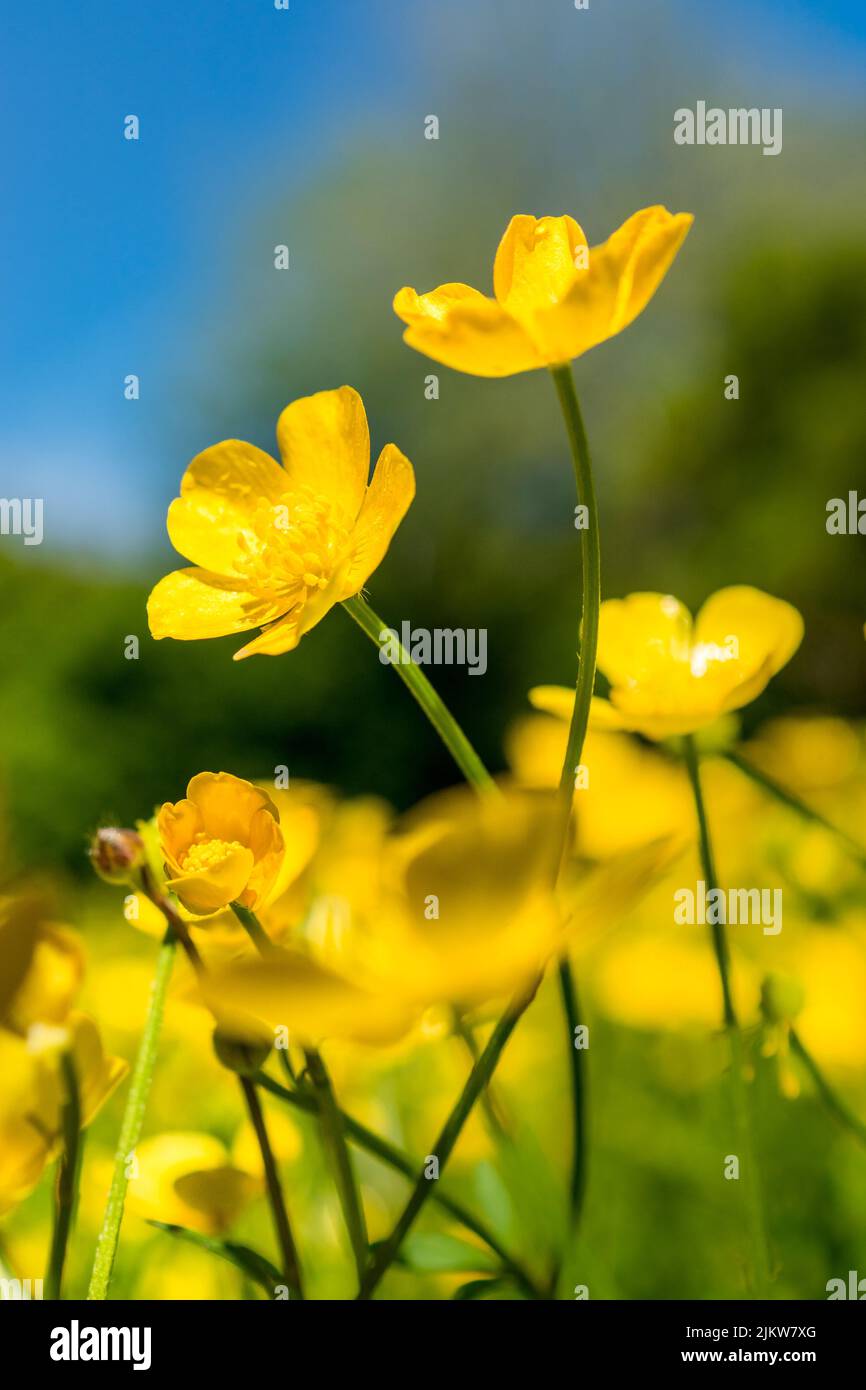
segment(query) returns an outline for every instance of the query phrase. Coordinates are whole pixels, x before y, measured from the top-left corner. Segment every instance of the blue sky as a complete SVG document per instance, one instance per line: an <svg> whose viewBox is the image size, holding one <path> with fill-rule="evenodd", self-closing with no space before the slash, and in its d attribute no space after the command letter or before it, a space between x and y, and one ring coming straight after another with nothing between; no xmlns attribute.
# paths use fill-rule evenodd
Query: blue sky
<svg viewBox="0 0 866 1390"><path fill-rule="evenodd" d="M193 353L196 322L208 284L207 262L234 227L239 202L271 184L289 192L338 150L346 122L381 118L436 69L437 56L420 51L417 23L436 18L437 0L290 0L290 11L276 11L271 0L159 0L106 4L101 0L23 6L3 0L4 83L0 98L3 127L3 321L0 337L3 422L0 428L0 494L55 498L55 524L69 541L80 544L97 521L98 546L121 554L141 543L140 506L165 423L158 411L137 408L171 396L167 377L184 345ZM726 46L734 60L796 71L805 85L855 80L866 40L866 8L853 0L750 0L706 6L706 43ZM128 371L142 375L142 401L133 407L122 399L122 381ZM133 112L142 118L139 143L123 140L123 117ZM678 0L686 23L694 24L694 6ZM494 23L498 0L480 0ZM570 0L524 0L560 9Z"/></svg>

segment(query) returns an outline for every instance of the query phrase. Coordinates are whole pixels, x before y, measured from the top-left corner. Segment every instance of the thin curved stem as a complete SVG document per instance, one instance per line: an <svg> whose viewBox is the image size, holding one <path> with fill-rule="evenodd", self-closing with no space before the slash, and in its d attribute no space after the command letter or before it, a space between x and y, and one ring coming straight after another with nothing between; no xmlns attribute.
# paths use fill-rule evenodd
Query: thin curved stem
<svg viewBox="0 0 866 1390"><path fill-rule="evenodd" d="M471 1073L457 1102L441 1130L430 1157L437 1159L437 1177L427 1177L426 1170L421 1172L409 1200L390 1234L378 1248L373 1262L363 1282L358 1298L369 1299L396 1256L405 1238L431 1194L432 1187L450 1157L472 1108L487 1084L518 1021L534 998L540 979L535 981L528 992L515 997L497 1024Z"/></svg>
<svg viewBox="0 0 866 1390"><path fill-rule="evenodd" d="M573 1162L569 1192L572 1217L575 1226L581 1213L587 1178L587 1162L588 1154L586 1113L587 1109L586 1065L580 1054L586 1049L577 1048L575 1035L580 1023L580 1010L575 979L569 961L564 958L559 964L559 981L564 1010L568 1026L570 1051L569 1058L572 1092L573 1141Z"/></svg>
<svg viewBox="0 0 866 1390"><path fill-rule="evenodd" d="M342 1118L330 1076L320 1052L313 1047L303 1050L306 1069L318 1102L318 1113L323 1147L332 1171L353 1253L360 1285L369 1262L369 1244L363 1206L343 1127ZM280 951L268 936L254 912L234 902L232 909L264 959Z"/></svg>
<svg viewBox="0 0 866 1390"><path fill-rule="evenodd" d="M87 1300L104 1300L107 1296L117 1250L128 1182L129 1162L140 1139L157 1056L166 995L175 957L176 941L174 929L169 925L159 952L146 1019L132 1076L118 1142L111 1185L96 1248L93 1267L87 1295Z"/></svg>
<svg viewBox="0 0 866 1390"><path fill-rule="evenodd" d="M562 805L562 852L566 845L573 804L574 782L582 753L588 724L595 677L600 613L600 532L597 502L589 447L570 364L551 369L566 427L572 459L579 503L587 509L587 526L581 529L581 611L579 633L579 661L574 703L560 780L559 793Z"/></svg>
<svg viewBox="0 0 866 1390"><path fill-rule="evenodd" d="M282 1269L291 1298L302 1301L304 1297L299 1261L284 1200L276 1162L270 1142L261 1105L254 1082L242 1075L239 1079L250 1118L260 1149L276 1236L281 1255Z"/></svg>
<svg viewBox="0 0 866 1390"><path fill-rule="evenodd" d="M82 1139L80 1094L74 1059L70 1052L65 1052L61 1059L61 1071L66 1091L62 1121L64 1147L58 1168L55 1202L55 1216L51 1248L45 1284L47 1299L60 1299L67 1246L76 1208Z"/></svg>
<svg viewBox="0 0 866 1390"><path fill-rule="evenodd" d="M581 606L578 666L573 707L558 793L562 808L560 841L556 861L556 873L567 850L574 797L575 780L580 763L588 725L595 680L600 612L600 526L590 451L570 363L551 370L567 432L574 471L578 502L586 508L586 526L581 528ZM576 1049L574 1031L579 1022L576 986L570 964L565 957L559 966L559 987L569 1030L569 1069L572 1095L573 1143L570 1202L573 1224L579 1220L585 1188L588 1145L584 1049Z"/></svg>
<svg viewBox="0 0 866 1390"><path fill-rule="evenodd" d="M307 1072L318 1101L318 1109L323 1145L333 1171L344 1217L354 1255L359 1284L363 1281L369 1260L369 1242L364 1211L356 1176L347 1144L341 1111L338 1107L331 1079L320 1053L315 1049L307 1049L304 1054Z"/></svg>
<svg viewBox="0 0 866 1390"><path fill-rule="evenodd" d="M799 1058L814 1084L819 1096L829 1113L861 1143L866 1144L866 1126L848 1107L835 1092L825 1078L817 1063L792 1027L789 1031L790 1046L793 1054Z"/></svg>
<svg viewBox="0 0 866 1390"><path fill-rule="evenodd" d="M503 1266L531 1298L541 1298L541 1293L524 1269L514 1260L487 1226L468 1209L442 1191L437 1183L431 1194L431 1200L482 1241L502 1262ZM356 1120L345 1111L339 1111L347 1138L354 1144L411 1180L416 1178L420 1165L403 1151ZM312 1115L318 1114L318 1103L311 1091L300 1089L291 1090L264 1073L258 1073L255 1079L260 1088L266 1090L295 1108Z"/></svg>
<svg viewBox="0 0 866 1390"><path fill-rule="evenodd" d="M866 848L841 828L759 768L735 750L729 750L722 756L770 795L808 822L818 825L833 834L862 867L866 867Z"/></svg>
<svg viewBox="0 0 866 1390"><path fill-rule="evenodd" d="M729 948L724 925L712 922L711 930L722 990L724 1027L728 1038L731 1055L731 1085L737 1141L742 1151L746 1198L754 1271L753 1270L756 1297L766 1297L770 1282L770 1264L767 1232L752 1133L752 1125L744 1074L745 1060L743 1042L732 993ZM698 825L700 858L708 892L719 891L711 838L701 784L698 753L693 734L684 737L685 760L693 794Z"/></svg>
<svg viewBox="0 0 866 1390"><path fill-rule="evenodd" d="M421 669L413 660L401 643L397 640L398 660L393 669L406 686L449 751L468 782L481 791L495 790L495 784L480 758L462 730ZM392 633L363 598L356 596L343 601L342 606L364 632L381 651L392 645L395 639Z"/></svg>

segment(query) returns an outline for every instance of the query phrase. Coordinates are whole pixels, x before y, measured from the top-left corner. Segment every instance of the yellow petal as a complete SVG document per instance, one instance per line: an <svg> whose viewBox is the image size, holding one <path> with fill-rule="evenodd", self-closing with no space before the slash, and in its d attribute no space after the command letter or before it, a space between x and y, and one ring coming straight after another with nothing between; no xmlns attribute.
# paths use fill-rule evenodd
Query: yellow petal
<svg viewBox="0 0 866 1390"><path fill-rule="evenodd" d="M579 274L575 259L580 251L587 252L586 236L578 223L569 216L535 218L526 214L513 217L499 245L494 264L494 287L497 300L515 318L524 321L539 309L561 301L567 294Z"/></svg>
<svg viewBox="0 0 866 1390"><path fill-rule="evenodd" d="M618 332L632 322L651 299L674 259L694 220L691 214L670 214L663 206L654 206L636 213L601 246L591 254L590 274L610 261L619 267L619 285L611 332Z"/></svg>
<svg viewBox="0 0 866 1390"><path fill-rule="evenodd" d="M412 1015L406 1005L395 998L369 993L319 965L310 957L286 953L277 958L241 962L224 970L213 970L201 981L202 992L224 1031L238 1037L261 1038L263 1027L271 1032L283 1028L303 1042L313 1044L330 1037L372 1043L390 1042L401 1036L409 1027Z"/></svg>
<svg viewBox="0 0 866 1390"><path fill-rule="evenodd" d="M147 610L151 634L157 641L168 636L177 640L194 640L222 636L247 630L275 620L285 611L285 599L257 595L232 587L232 582L206 570L192 568L173 572L160 581L152 591L148 601Z"/></svg>
<svg viewBox="0 0 866 1390"><path fill-rule="evenodd" d="M187 788L187 799L198 808L203 830L212 838L250 844L249 834L254 819L260 811L268 812L273 823L278 823L279 814L273 801L263 788L227 772L204 772L192 777Z"/></svg>
<svg viewBox="0 0 866 1390"><path fill-rule="evenodd" d="M404 288L395 297L394 310L408 326L403 339L410 346L449 367L483 377L502 377L544 366L545 360L518 322L494 300L465 285L449 283L421 296L412 288Z"/></svg>
<svg viewBox="0 0 866 1390"><path fill-rule="evenodd" d="M230 851L215 865L191 874L183 874L167 881L166 887L175 894L190 912L203 915L218 911L240 897L247 885L255 862L252 852L243 847Z"/></svg>
<svg viewBox="0 0 866 1390"><path fill-rule="evenodd" d="M464 788L431 797L404 819L405 905L401 919L389 917L386 925L392 936L394 987L423 1004L445 1001L467 1004L484 1002L515 989L543 967L559 940L560 922L550 889L559 815L552 794L510 793L482 800Z"/></svg>
<svg viewBox="0 0 866 1390"><path fill-rule="evenodd" d="M209 1221L205 1213L184 1201L177 1190L178 1180L189 1174L222 1169L227 1165L227 1153L222 1143L209 1134L186 1131L173 1131L155 1135L139 1143L135 1152L135 1165L129 1186L129 1205L131 1210L146 1218L184 1225L200 1230L210 1230Z"/></svg>
<svg viewBox="0 0 866 1390"><path fill-rule="evenodd" d="M608 600L601 604L597 664L613 686L627 686L665 678L672 665L679 664L688 669L692 623L688 610L672 596L653 593L635 593L622 600Z"/></svg>
<svg viewBox="0 0 866 1390"><path fill-rule="evenodd" d="M187 797L176 803L165 803L157 813L156 822L161 850L173 872L180 872L180 865L191 845L195 836L202 831L202 818L198 807Z"/></svg>
<svg viewBox="0 0 866 1390"><path fill-rule="evenodd" d="M365 496L351 539L351 547L345 570L341 571L340 598L347 598L359 592L385 556L391 540L415 495L415 478L412 464L394 444L387 444L381 453Z"/></svg>
<svg viewBox="0 0 866 1390"><path fill-rule="evenodd" d="M0 898L0 1020L4 1020L28 972L35 948L42 905L34 895Z"/></svg>
<svg viewBox="0 0 866 1390"><path fill-rule="evenodd" d="M590 251L588 269L578 276L560 305L538 314L532 332L545 352L559 361L568 361L620 332L638 315L652 296L670 265L693 220L688 214L671 215L663 207L644 209L632 217L602 245Z"/></svg>
<svg viewBox="0 0 866 1390"><path fill-rule="evenodd" d="M91 1017L77 1012L71 1016L70 1023L73 1041L72 1048L73 1061L78 1084L81 1109L81 1128L87 1126L128 1071L128 1065L123 1059L107 1055L104 1051L97 1026Z"/></svg>
<svg viewBox="0 0 866 1390"><path fill-rule="evenodd" d="M305 633L315 624L309 621L310 615L307 611L309 605L299 605L289 614L267 627L255 638L233 654L233 660L238 661L257 654L275 656L294 650ZM320 619L337 600L334 596L326 609L322 609L316 621Z"/></svg>
<svg viewBox="0 0 866 1390"><path fill-rule="evenodd" d="M790 660L802 641L804 626L801 615L793 606L750 586L730 586L712 595L703 606L696 620L695 637L697 642L723 646L733 636L736 640L737 655L736 660L744 675L764 666L768 666L768 677L777 672Z"/></svg>
<svg viewBox="0 0 866 1390"><path fill-rule="evenodd" d="M60 1024L66 1019L72 1004L82 985L85 966L84 952L79 937L71 929L43 922L39 927L31 964L15 999L12 1014L18 1028L25 1031L34 1022Z"/></svg>
<svg viewBox="0 0 866 1390"><path fill-rule="evenodd" d="M168 532L175 549L194 564L225 577L240 577L245 552L241 546L245 531L250 526L253 513L263 499L280 505L288 489L288 479L284 469L264 451L242 441L228 440L205 450L192 461L183 477L180 497L171 504L168 515Z"/></svg>
<svg viewBox="0 0 866 1390"><path fill-rule="evenodd" d="M180 1202L196 1214L196 1228L216 1235L228 1229L261 1188L261 1183L251 1174L226 1164L212 1169L194 1170L175 1177L174 1188Z"/></svg>
<svg viewBox="0 0 866 1390"><path fill-rule="evenodd" d="M352 519L356 517L362 501L369 473L370 457L369 429L362 399L352 387L344 386L336 390L324 391L295 401L284 409L277 424L277 438L286 473L292 487L309 487L315 493L334 502Z"/></svg>

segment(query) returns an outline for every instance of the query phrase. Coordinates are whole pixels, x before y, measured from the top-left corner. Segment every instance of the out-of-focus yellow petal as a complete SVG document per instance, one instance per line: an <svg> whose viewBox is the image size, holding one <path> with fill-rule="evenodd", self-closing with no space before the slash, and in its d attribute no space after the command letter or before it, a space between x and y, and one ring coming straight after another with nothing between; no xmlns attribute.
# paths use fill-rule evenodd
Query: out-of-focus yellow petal
<svg viewBox="0 0 866 1390"><path fill-rule="evenodd" d="M42 923L39 928L30 967L15 998L12 1015L17 1026L25 1030L32 1022L63 1023L83 982L85 962L83 949L78 935L70 929L54 924Z"/></svg>
<svg viewBox="0 0 866 1390"><path fill-rule="evenodd" d="M122 1059L105 1054L98 1029L95 1023L87 1014L75 1013L70 1018L72 1041L72 1056L79 1088L82 1128L88 1125L128 1071L128 1064Z"/></svg>
<svg viewBox="0 0 866 1390"><path fill-rule="evenodd" d="M242 544L263 501L279 506L290 485L285 471L272 457L250 444L236 440L228 440L206 449L192 461L182 479L180 495L170 506L167 523L169 536L176 550L193 564L225 577L241 577L246 552Z"/></svg>
<svg viewBox="0 0 866 1390"><path fill-rule="evenodd" d="M736 640L736 663L743 679L766 666L769 678L790 660L802 641L804 627L801 615L791 604L749 586L732 586L718 591L705 602L696 619L695 642L723 646L733 636Z"/></svg>
<svg viewBox="0 0 866 1390"><path fill-rule="evenodd" d="M415 496L415 478L412 464L394 444L387 444L381 453L361 507L352 535L350 552L345 569L341 575L340 598L347 598L359 592L384 558L393 536Z"/></svg>
<svg viewBox="0 0 866 1390"><path fill-rule="evenodd" d="M558 302L565 298L580 273L576 264L577 253L587 251L586 237L578 223L571 216L548 216L538 219L530 215L516 215L512 219L499 245L494 262L494 289L497 300L513 316L522 322L534 315L540 307Z"/></svg>
<svg viewBox="0 0 866 1390"><path fill-rule="evenodd" d="M433 796L406 817L394 850L402 856L405 900L399 913L387 914L379 930L384 942L390 934L390 960L383 960L383 970L390 972L396 989L423 1004L450 1002L469 1005L495 998L520 986L541 970L560 940L561 920L550 889L559 815L553 795L512 792L481 800L466 788Z"/></svg>
<svg viewBox="0 0 866 1390"><path fill-rule="evenodd" d="M212 1135L190 1131L173 1131L153 1136L139 1144L134 1154L135 1164L129 1187L129 1209L148 1219L177 1224L208 1234L217 1234L225 1230L261 1188L255 1175L241 1171L230 1164L224 1145Z"/></svg>
<svg viewBox="0 0 866 1390"><path fill-rule="evenodd" d="M33 895L0 898L0 1023L4 1020L28 973L35 949L42 910L41 901Z"/></svg>
<svg viewBox="0 0 866 1390"><path fill-rule="evenodd" d="M311 957L286 952L281 957L241 962L224 970L213 970L201 983L203 994L224 1032L242 1038L260 1039L264 1032L287 1028L289 1036L313 1044L330 1037L373 1043L391 1042L405 1034L413 1018L408 1007L398 999L370 993L318 965Z"/></svg>
<svg viewBox="0 0 866 1390"><path fill-rule="evenodd" d="M174 1184L176 1194L182 1204L197 1214L199 1228L203 1227L215 1234L226 1231L249 1203L261 1191L261 1182L251 1174L229 1165L184 1173L176 1177Z"/></svg>
<svg viewBox="0 0 866 1390"><path fill-rule="evenodd" d="M278 594L256 594L234 587L233 582L207 570L192 568L172 572L159 581L149 596L147 610L150 632L155 639L195 640L229 635L274 621L285 611L285 598Z"/></svg>
<svg viewBox="0 0 866 1390"><path fill-rule="evenodd" d="M689 666L692 619L687 609L672 596L655 593L635 593L622 600L607 600L601 604L599 624L598 666L614 687L634 685L665 678L673 664Z"/></svg>
<svg viewBox="0 0 866 1390"><path fill-rule="evenodd" d="M356 517L360 508L368 478L370 461L370 443L368 423L362 399L352 387L344 386L336 390L323 391L294 401L283 410L277 425L277 438L286 473L292 488L308 487L318 496L335 501L350 518Z"/></svg>
<svg viewBox="0 0 866 1390"><path fill-rule="evenodd" d="M546 365L544 358L522 327L496 300L485 296L465 285L451 283L419 296L415 290L407 287L398 293L394 301L395 312L408 326L403 339L408 345L449 367L483 377L507 376Z"/></svg>

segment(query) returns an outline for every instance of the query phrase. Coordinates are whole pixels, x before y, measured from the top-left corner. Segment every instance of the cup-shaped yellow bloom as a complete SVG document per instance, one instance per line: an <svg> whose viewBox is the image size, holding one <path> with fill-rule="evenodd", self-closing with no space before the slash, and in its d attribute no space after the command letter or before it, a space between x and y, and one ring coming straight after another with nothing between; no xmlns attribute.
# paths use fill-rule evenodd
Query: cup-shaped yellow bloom
<svg viewBox="0 0 866 1390"><path fill-rule="evenodd" d="M193 460L182 479L180 496L170 505L167 525L172 544L196 567L173 572L156 585L148 601L149 627L154 638L201 639L263 628L261 634L235 653L235 660L256 653L274 655L289 651L337 603L357 594L381 561L415 494L413 467L394 444L385 445L369 484L370 438L361 396L349 386L296 400L281 413L276 430L283 465L250 444L231 439L206 450Z"/></svg>
<svg viewBox="0 0 866 1390"><path fill-rule="evenodd" d="M636 593L622 600L608 600L601 605L597 665L610 682L610 700L593 699L591 722L595 728L629 730L653 739L688 734L714 722L721 715L746 705L763 691L772 676L790 660L803 638L803 621L795 607L749 586L734 586L720 590L706 601L695 620L675 597L656 593Z"/></svg>
<svg viewBox="0 0 866 1390"><path fill-rule="evenodd" d="M202 773L190 779L186 798L177 803L165 803L157 815L157 826L166 865L167 886L191 913L204 915L216 912L235 901L255 911L277 885L285 850L277 808L267 793L250 782L227 773Z"/></svg>
<svg viewBox="0 0 866 1390"><path fill-rule="evenodd" d="M669 268L693 221L691 214L673 214L656 205L633 214L604 244L590 250L583 230L571 216L514 216L503 236L494 263L494 298L461 283L447 283L421 296L412 288L401 289L394 300L395 313L407 324L406 343L445 365L477 376L498 377L569 362L627 327L648 303Z"/></svg>

